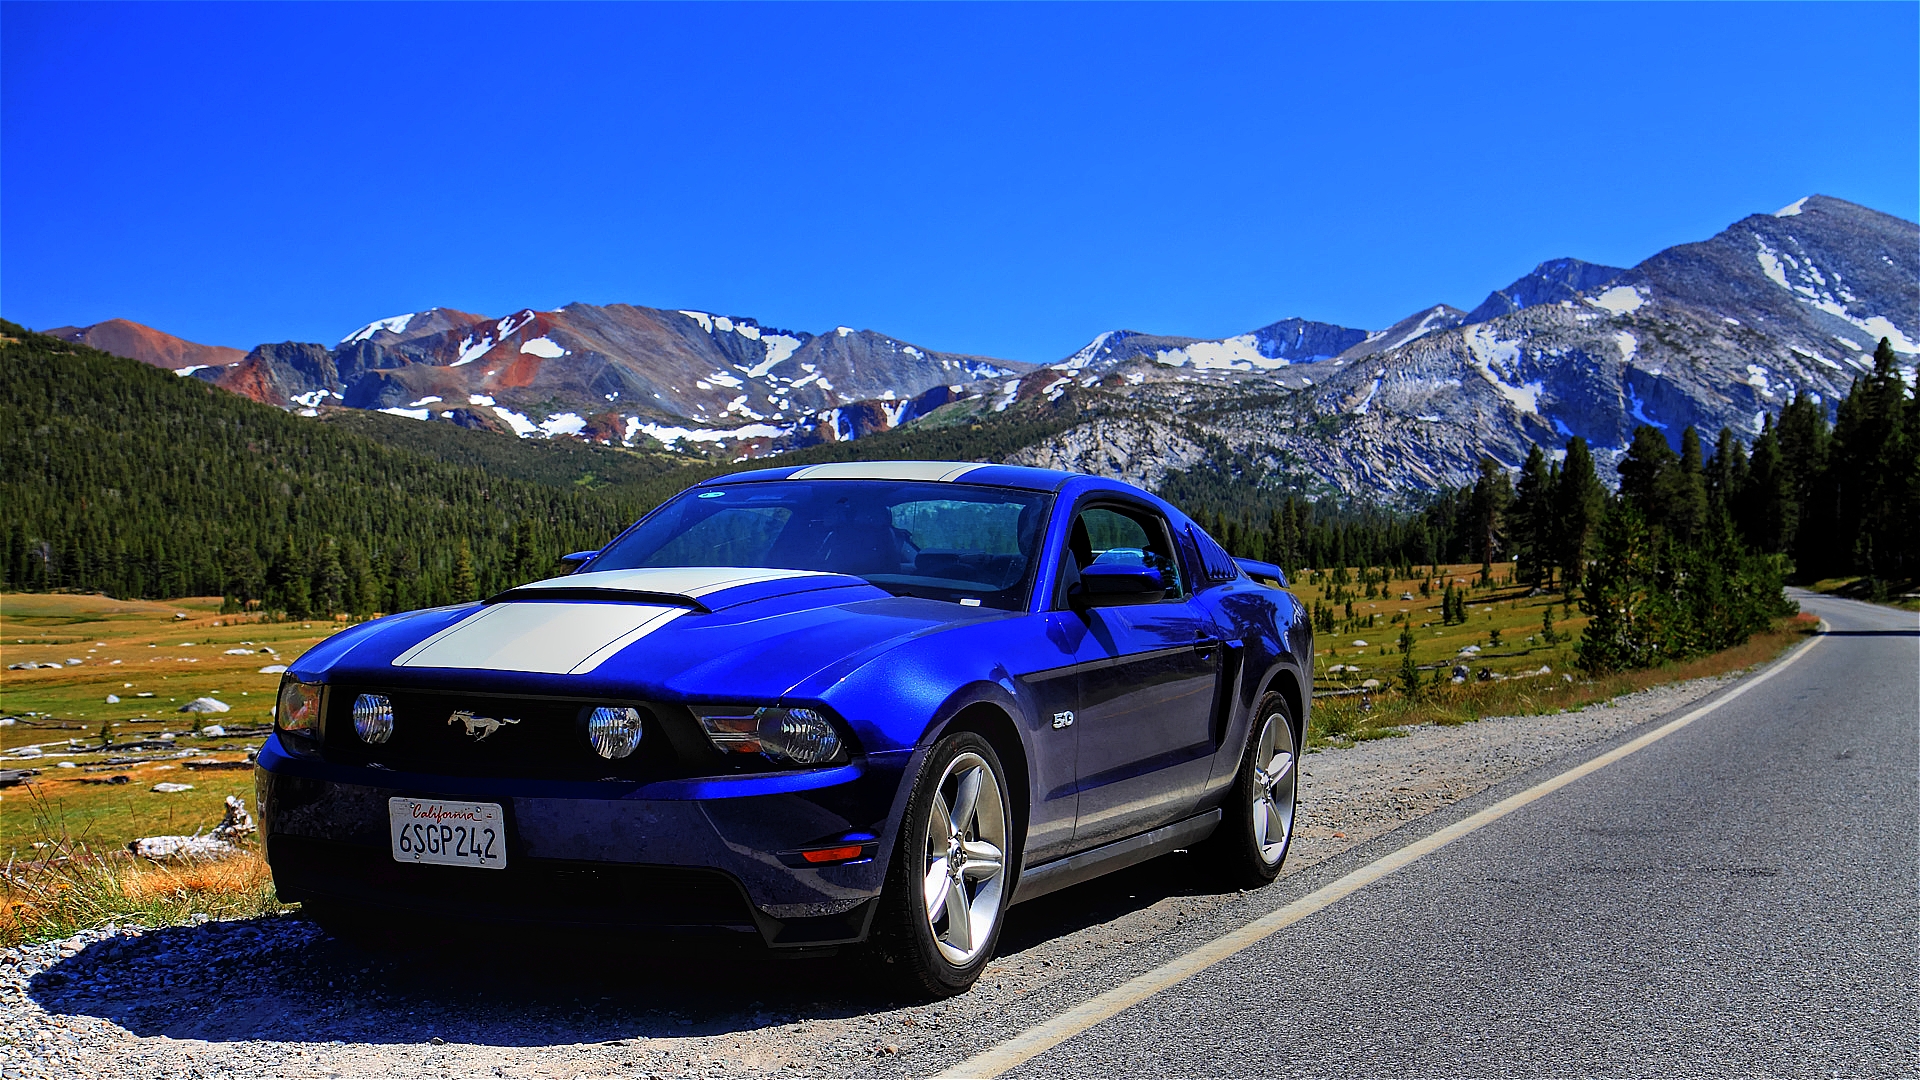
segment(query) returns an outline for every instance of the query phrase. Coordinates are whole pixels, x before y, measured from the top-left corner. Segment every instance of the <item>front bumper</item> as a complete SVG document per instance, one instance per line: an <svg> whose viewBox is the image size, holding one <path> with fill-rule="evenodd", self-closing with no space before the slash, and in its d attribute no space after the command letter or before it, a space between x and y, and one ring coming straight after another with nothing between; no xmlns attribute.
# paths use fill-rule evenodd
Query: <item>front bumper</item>
<svg viewBox="0 0 1920 1080"><path fill-rule="evenodd" d="M909 751L876 755L826 769L647 783L550 781L441 776L335 764L286 751L275 735L263 747L255 774L261 833L282 901L329 901L354 907L437 913L480 921L619 926L644 931L757 935L770 947L803 947L863 940L881 892ZM394 796L499 802L506 820L508 865L498 870L397 863L391 856L387 801ZM871 857L829 866L807 866L795 855L801 849L859 843Z"/></svg>

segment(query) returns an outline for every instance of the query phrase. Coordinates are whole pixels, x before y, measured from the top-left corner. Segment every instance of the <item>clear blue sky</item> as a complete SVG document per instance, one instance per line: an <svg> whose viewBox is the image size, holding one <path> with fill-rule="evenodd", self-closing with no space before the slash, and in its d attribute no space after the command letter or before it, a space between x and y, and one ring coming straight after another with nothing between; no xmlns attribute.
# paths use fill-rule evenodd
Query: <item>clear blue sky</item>
<svg viewBox="0 0 1920 1080"><path fill-rule="evenodd" d="M576 300L698 308L816 332L843 323L936 348L1050 362L1107 328L1218 337L1297 315L1374 329L1435 301L1468 307L1546 258L1569 255L1622 266L1815 191L1920 218L1920 5L923 5L7 5L0 7L0 314L35 328L124 316L203 343L336 339L370 319L438 305L491 314Z"/></svg>

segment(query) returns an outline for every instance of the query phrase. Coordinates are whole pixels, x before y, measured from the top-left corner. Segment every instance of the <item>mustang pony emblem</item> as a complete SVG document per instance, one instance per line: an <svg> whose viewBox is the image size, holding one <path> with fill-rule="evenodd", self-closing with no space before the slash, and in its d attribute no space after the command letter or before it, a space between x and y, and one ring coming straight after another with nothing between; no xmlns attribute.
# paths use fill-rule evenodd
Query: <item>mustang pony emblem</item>
<svg viewBox="0 0 1920 1080"><path fill-rule="evenodd" d="M477 715L469 710L456 710L449 716L448 725L458 722L463 725L466 733L477 741L483 741L502 727L519 723L519 719L503 717L499 719Z"/></svg>

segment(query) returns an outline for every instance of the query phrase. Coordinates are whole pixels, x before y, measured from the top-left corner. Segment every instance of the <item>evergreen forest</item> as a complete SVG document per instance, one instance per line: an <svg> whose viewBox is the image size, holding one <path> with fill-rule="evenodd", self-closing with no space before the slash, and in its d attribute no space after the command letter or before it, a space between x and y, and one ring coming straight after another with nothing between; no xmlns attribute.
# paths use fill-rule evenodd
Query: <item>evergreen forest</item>
<svg viewBox="0 0 1920 1080"><path fill-rule="evenodd" d="M391 612L470 599L557 571L561 553L597 547L660 500L709 476L758 466L560 441L549 444L356 410L330 410L318 423L159 369L0 323L0 590L92 590L126 598L225 595L229 603L299 616ZM1884 339L1870 371L1834 406L1798 395L1750 441L1723 429L1709 447L1688 427L1674 450L1661 430L1640 426L1620 462L1617 494L1601 481L1590 447L1576 436L1556 461L1536 447L1516 473L1483 458L1475 484L1435 494L1413 511L1309 498L1249 469L1209 468L1169 474L1159 493L1194 516L1233 553L1299 569L1359 567L1368 578L1411 577L1414 565L1481 563L1483 580L1508 559L1524 583L1575 597L1593 618L1580 652L1592 671L1644 666L1740 642L1781 612L1780 581L1859 575L1874 596L1910 586L1920 563L1920 400ZM1076 423L1072 403L1052 412L997 417L992 424L921 425L782 455L782 464L867 459L1001 460Z"/></svg>

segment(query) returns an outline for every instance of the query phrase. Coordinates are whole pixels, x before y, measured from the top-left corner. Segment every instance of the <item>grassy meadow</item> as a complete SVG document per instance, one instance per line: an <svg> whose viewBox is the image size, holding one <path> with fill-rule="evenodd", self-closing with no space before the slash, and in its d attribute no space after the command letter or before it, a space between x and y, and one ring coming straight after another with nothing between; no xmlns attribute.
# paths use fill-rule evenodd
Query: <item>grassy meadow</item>
<svg viewBox="0 0 1920 1080"><path fill-rule="evenodd" d="M58 666L0 671L0 769L37 769L24 782L0 789L0 944L55 936L116 920L159 926L200 915L237 916L280 910L256 842L217 862L159 865L126 855L126 843L141 836L206 832L220 821L228 794L253 807L251 770L195 768L210 762L242 764L267 734L279 675L259 669L284 664L347 624L322 620L281 622L221 613L217 596L168 601L120 601L94 594L0 594L0 660ZM1479 587L1479 567L1441 566L1437 575L1365 583L1361 571L1303 573L1293 587L1304 602L1334 607L1335 630L1316 633L1316 698L1309 749L1401 734L1405 726L1567 710L1661 682L1738 670L1771 658L1810 629L1812 619L1792 620L1736 650L1665 668L1592 680L1572 667L1572 644L1586 620L1557 593L1541 594L1511 582L1512 566L1503 564ZM1423 690L1412 700L1399 690L1401 627L1411 626ZM1446 625L1440 600L1448 580L1466 591L1466 622ZM231 706L226 713L180 713L181 704L210 696ZM191 784L190 792L155 793L162 782ZM1556 641L1545 640L1543 619L1551 607ZM1451 682L1456 664L1468 667L1465 682ZM221 724L226 735L203 735L207 724Z"/></svg>

